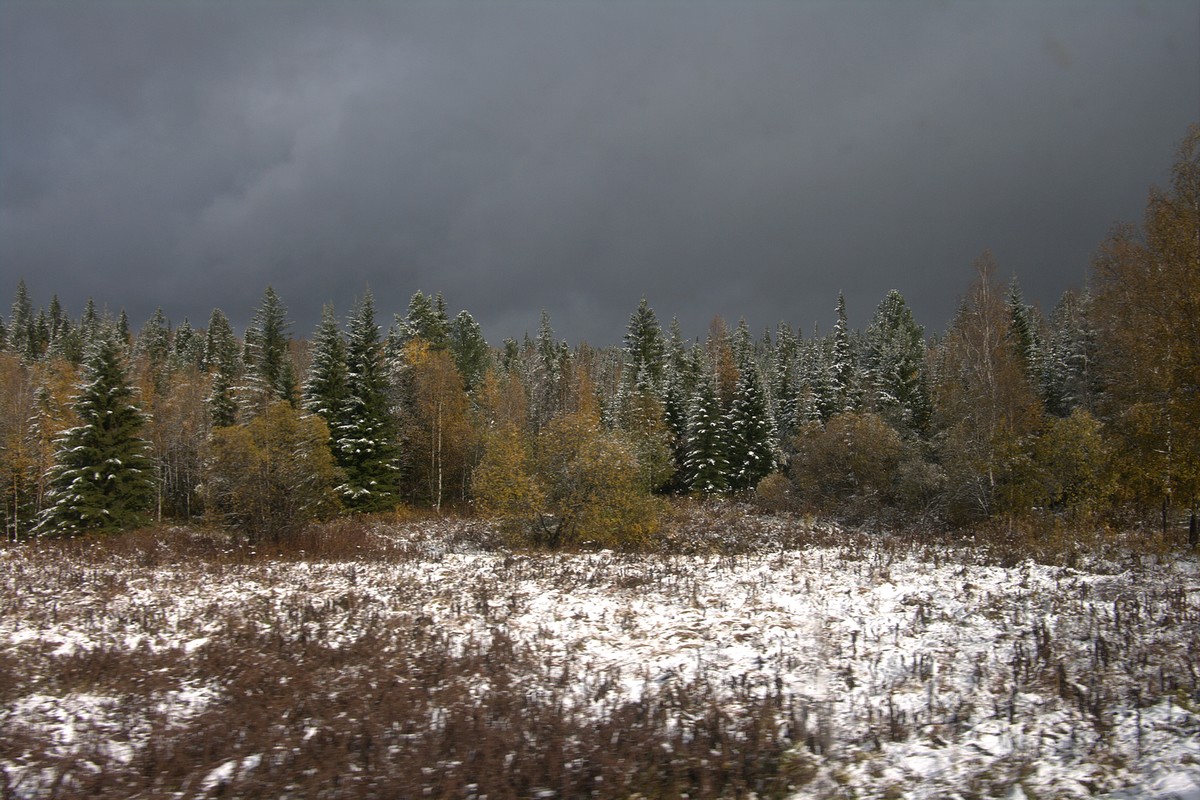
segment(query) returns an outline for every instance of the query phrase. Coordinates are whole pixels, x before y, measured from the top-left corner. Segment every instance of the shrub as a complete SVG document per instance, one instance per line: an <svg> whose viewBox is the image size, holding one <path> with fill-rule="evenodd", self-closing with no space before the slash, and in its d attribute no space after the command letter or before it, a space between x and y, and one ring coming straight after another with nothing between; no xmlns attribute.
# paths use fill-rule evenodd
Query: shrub
<svg viewBox="0 0 1200 800"><path fill-rule="evenodd" d="M661 504L647 493L634 450L622 438L602 429L597 419L585 410L557 417L538 438L537 477L544 489L552 515L539 520L546 542L553 545L597 544L608 547L641 547L658 530Z"/></svg>
<svg viewBox="0 0 1200 800"><path fill-rule="evenodd" d="M758 509L767 513L780 513L794 510L797 504L791 481L782 473L776 472L766 476L760 481L755 489L754 504Z"/></svg>
<svg viewBox="0 0 1200 800"><path fill-rule="evenodd" d="M800 495L806 500L822 505L837 501L854 504L865 501L875 504L890 500L897 470L905 453L904 444L899 435L878 414L848 412L832 417L824 427L814 423L802 428L796 439L796 450L791 469L792 479Z"/></svg>
<svg viewBox="0 0 1200 800"><path fill-rule="evenodd" d="M313 520L331 517L340 508L336 492L341 475L335 466L328 446L329 430L319 416L300 414L286 402L276 402L247 425L219 428L213 431L212 458L208 470L207 491L211 507L218 511L229 525L245 534L252 542L267 538L276 542Z"/></svg>

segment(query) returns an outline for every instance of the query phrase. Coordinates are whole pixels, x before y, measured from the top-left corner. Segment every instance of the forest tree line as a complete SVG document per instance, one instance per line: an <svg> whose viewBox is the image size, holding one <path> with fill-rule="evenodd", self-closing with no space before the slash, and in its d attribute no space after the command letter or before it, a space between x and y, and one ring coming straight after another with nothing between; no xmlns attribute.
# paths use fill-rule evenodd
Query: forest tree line
<svg viewBox="0 0 1200 800"><path fill-rule="evenodd" d="M556 338L545 312L535 335L490 346L468 311L451 316L442 297L417 292L384 329L369 291L343 319L329 306L309 338L297 337L282 299L269 286L242 338L220 309L201 327L169 321L160 310L135 331L123 311L115 320L89 303L76 319L56 299L38 309L21 281L8 319L0 318L0 478L7 538L129 528L166 520L226 525L252 538L277 538L316 518L413 506L468 509L499 519L521 543L635 545L654 535L666 495L750 495L769 508L814 510L856 520L965 526L997 517L1049 516L1079 525L1191 519L1191 544L1197 544L1195 511L1200 492L1200 128L1193 126L1181 146L1168 190L1152 190L1142 224L1116 227L1096 252L1089 288L1065 293L1048 314L1025 302L1016 280L1004 287L990 253L979 256L960 308L945 332L929 337L898 291L886 294L865 329L851 330L841 296L833 329L806 335L784 323L760 335L716 318L703 338L685 338L677 319L664 326L645 300L633 311L621 347L572 346Z"/></svg>

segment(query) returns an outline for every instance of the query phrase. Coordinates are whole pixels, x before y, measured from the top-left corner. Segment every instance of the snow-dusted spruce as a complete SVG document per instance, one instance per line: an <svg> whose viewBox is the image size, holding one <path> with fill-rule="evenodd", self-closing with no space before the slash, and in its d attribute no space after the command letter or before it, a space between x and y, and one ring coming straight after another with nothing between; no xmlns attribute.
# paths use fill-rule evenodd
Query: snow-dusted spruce
<svg viewBox="0 0 1200 800"><path fill-rule="evenodd" d="M294 405L296 400L296 379L289 351L289 343L287 310L276 292L268 285L261 305L256 311L251 324L246 332L244 347L245 353L244 358L248 372L246 392L253 410L261 414L273 400L284 400Z"/></svg>
<svg viewBox="0 0 1200 800"><path fill-rule="evenodd" d="M727 491L729 487L729 464L727 454L726 430L720 407L711 380L701 379L692 402L689 418L685 466L687 487L694 493L713 494Z"/></svg>
<svg viewBox="0 0 1200 800"><path fill-rule="evenodd" d="M35 360L38 354L35 320L32 303L24 279L18 282L16 297L12 305L10 320L7 330L6 348L28 362Z"/></svg>
<svg viewBox="0 0 1200 800"><path fill-rule="evenodd" d="M1065 418L1077 407L1093 412L1096 399L1102 390L1097 364L1101 362L1097 348L1097 333L1092 319L1091 298L1085 291L1081 296L1067 290L1056 305L1050 320L1050 331L1040 378L1040 389L1048 412Z"/></svg>
<svg viewBox="0 0 1200 800"><path fill-rule="evenodd" d="M236 392L236 385L242 371L242 360L237 341L228 318L220 309L214 309L211 314L205 340L202 361L202 367L212 375L211 387L206 402L213 427L227 427L236 424L239 411Z"/></svg>
<svg viewBox="0 0 1200 800"><path fill-rule="evenodd" d="M820 337L814 329L814 335L801 346L801 356L799 360L800 388L796 403L795 422L797 428L808 422L824 422L842 410L837 400L833 366L832 342L829 336Z"/></svg>
<svg viewBox="0 0 1200 800"><path fill-rule="evenodd" d="M331 424L335 458L346 475L346 483L341 487L344 503L351 509L369 511L389 510L395 506L398 472L395 427L389 412L388 391L379 329L375 321L373 298L368 290L351 320L346 352L345 397L335 423Z"/></svg>
<svg viewBox="0 0 1200 800"><path fill-rule="evenodd" d="M857 356L851 337L843 294L839 292L836 308L837 318L831 334L831 358L830 365L832 380L832 392L834 404L834 413L841 413L855 410L861 405L862 389Z"/></svg>
<svg viewBox="0 0 1200 800"><path fill-rule="evenodd" d="M800 388L799 383L799 371L800 345L795 333L787 323L781 322L776 330L776 343L770 363L770 372L765 375L769 382L771 408L777 427L777 433L781 446L787 448L794 433Z"/></svg>
<svg viewBox="0 0 1200 800"><path fill-rule="evenodd" d="M642 298L637 309L632 315L624 337L626 360L627 389L639 391L651 391L660 396L663 389L665 345L662 333L654 312L648 305L646 299Z"/></svg>
<svg viewBox="0 0 1200 800"><path fill-rule="evenodd" d="M1007 307L1010 318L1010 334L1027 377L1032 382L1036 382L1041 375L1045 358L1045 345L1040 332L1044 326L1037 308L1024 302L1023 293L1015 274L1010 282Z"/></svg>
<svg viewBox="0 0 1200 800"><path fill-rule="evenodd" d="M140 436L147 419L135 402L135 392L129 380L123 360L123 347L112 331L106 331L93 343L84 366L84 382L73 404L81 425L63 432L50 479L49 505L38 524L37 533L47 535L70 535L88 530L117 531L145 524L155 496L152 466L148 456L149 444Z"/></svg>
<svg viewBox="0 0 1200 800"><path fill-rule="evenodd" d="M171 377L170 372L172 366L170 362L172 335L169 322L160 306L143 326L137 338L132 355L133 362L140 364L149 381L152 392L156 395L164 395L169 391Z"/></svg>
<svg viewBox="0 0 1200 800"><path fill-rule="evenodd" d="M688 401L694 381L691 373L688 368L688 355L678 318L671 318L670 337L665 344L663 389L662 396L664 408L664 418L677 441L683 441L687 427Z"/></svg>
<svg viewBox="0 0 1200 800"><path fill-rule="evenodd" d="M491 363L491 353L481 328L469 312L463 310L449 323L449 347L466 389L470 391L482 381Z"/></svg>
<svg viewBox="0 0 1200 800"><path fill-rule="evenodd" d="M922 431L928 422L930 412L928 395L924 382L925 341L923 328L915 323L911 311L900 293L893 288L879 305L873 320L866 333L866 379L870 388L870 403L897 430Z"/></svg>
<svg viewBox="0 0 1200 800"><path fill-rule="evenodd" d="M308 411L321 415L331 427L335 425L346 396L346 353L345 342L337 322L332 305L326 304L323 308L321 321L313 337L311 364L302 395L302 405Z"/></svg>
<svg viewBox="0 0 1200 800"><path fill-rule="evenodd" d="M755 363L749 359L741 373L733 405L726 422L728 445L729 479L730 490L739 491L753 488L759 481L773 470L778 460L779 449L774 425Z"/></svg>

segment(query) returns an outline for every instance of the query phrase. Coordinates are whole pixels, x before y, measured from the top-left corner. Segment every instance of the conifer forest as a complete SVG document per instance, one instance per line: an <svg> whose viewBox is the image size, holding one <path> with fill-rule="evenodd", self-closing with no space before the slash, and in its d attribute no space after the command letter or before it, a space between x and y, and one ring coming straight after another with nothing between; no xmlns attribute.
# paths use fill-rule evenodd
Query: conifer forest
<svg viewBox="0 0 1200 800"><path fill-rule="evenodd" d="M839 295L831 330L752 329L717 317L705 331L686 331L645 299L631 312L620 347L559 341L546 311L531 335L488 343L475 319L437 294L377 298L365 287L354 308L325 307L315 331L296 331L282 292L268 285L254 309L213 309L207 320L128 319L116 294L74 311L17 283L10 314L0 319L0 489L6 545L0 552L0 797L1175 797L1200 798L1200 127L1184 137L1167 187L1150 191L1143 220L1117 227L1097 246L1088 283L1044 309L1030 304L987 250L964 268L960 308L944 331L924 328L899 292L889 292L856 330Z"/></svg>

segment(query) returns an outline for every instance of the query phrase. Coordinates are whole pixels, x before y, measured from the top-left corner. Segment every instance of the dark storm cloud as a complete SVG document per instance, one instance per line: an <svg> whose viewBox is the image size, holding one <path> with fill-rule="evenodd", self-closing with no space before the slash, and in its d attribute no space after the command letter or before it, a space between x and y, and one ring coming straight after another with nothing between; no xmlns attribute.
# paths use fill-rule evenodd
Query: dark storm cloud
<svg viewBox="0 0 1200 800"><path fill-rule="evenodd" d="M203 321L215 305L244 323L268 282L276 287L306 335L326 300L344 312L369 284L383 312L402 311L413 291L443 291L453 310L469 308L493 341L533 329L544 307L561 337L613 343L643 294L665 319L677 313L690 334L702 334L713 314L747 318L756 331L781 320L828 328L838 290L845 290L853 324L863 325L887 289L900 288L928 327L941 330L970 279L970 262L986 247L1044 306L1085 278L1089 256L1113 221L1138 219L1149 183L1162 183L1186 125L1200 117L1200 11L1194 3L607 3L393 4L4 2L0 14L0 290L23 276L40 304L55 292L75 311L89 295L142 321L160 304L174 320Z"/></svg>

